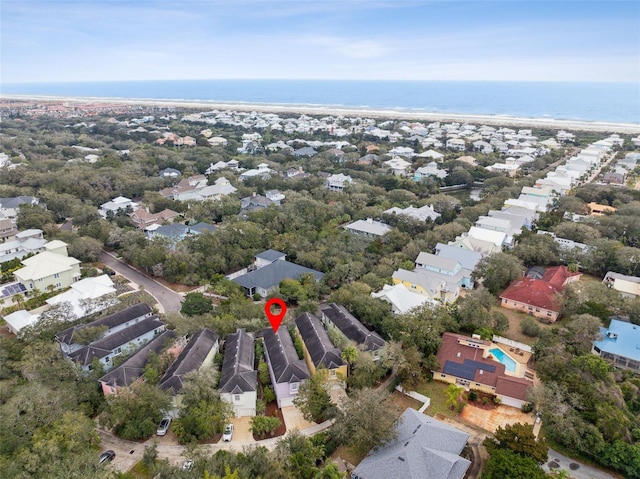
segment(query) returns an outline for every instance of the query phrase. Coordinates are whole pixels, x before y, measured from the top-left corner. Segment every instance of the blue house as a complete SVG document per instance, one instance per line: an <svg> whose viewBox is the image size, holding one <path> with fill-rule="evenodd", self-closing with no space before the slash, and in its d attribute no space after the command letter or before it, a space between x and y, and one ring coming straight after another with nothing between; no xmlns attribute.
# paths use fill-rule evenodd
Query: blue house
<svg viewBox="0 0 640 479"><path fill-rule="evenodd" d="M601 328L602 340L594 341L592 352L605 359L612 361L614 366L622 368L630 369L638 373L640 372L640 326L634 324L612 319L608 328Z"/></svg>

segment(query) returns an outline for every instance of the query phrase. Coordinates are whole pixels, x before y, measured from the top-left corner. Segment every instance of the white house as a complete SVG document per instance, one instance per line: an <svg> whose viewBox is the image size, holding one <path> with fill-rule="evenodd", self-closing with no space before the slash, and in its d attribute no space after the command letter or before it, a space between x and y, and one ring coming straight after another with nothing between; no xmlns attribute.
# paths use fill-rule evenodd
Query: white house
<svg viewBox="0 0 640 479"><path fill-rule="evenodd" d="M238 329L236 332L228 335L225 342L225 350L220 379L220 398L232 405L236 417L251 416L256 416L257 385L257 372L254 368L254 337L252 333L248 333L243 329Z"/></svg>

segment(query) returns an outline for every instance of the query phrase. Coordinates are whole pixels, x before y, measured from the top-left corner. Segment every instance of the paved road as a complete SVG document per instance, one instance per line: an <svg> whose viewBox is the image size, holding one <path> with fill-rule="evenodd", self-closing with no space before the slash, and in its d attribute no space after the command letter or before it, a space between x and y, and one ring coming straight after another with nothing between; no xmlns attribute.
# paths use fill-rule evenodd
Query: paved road
<svg viewBox="0 0 640 479"><path fill-rule="evenodd" d="M103 251L100 255L100 261L110 268L136 284L143 286L145 291L154 297L162 307L162 312L171 313L175 313L180 311L183 297L177 293L128 265L128 264L116 258L111 254Z"/></svg>
<svg viewBox="0 0 640 479"><path fill-rule="evenodd" d="M548 464L553 461L559 464L561 469L563 469L570 473L572 479L614 479L618 476L614 476L602 470L580 463L577 461L561 454L549 448L548 457L548 462L542 466L544 470L548 472L554 469L549 468ZM579 468L575 470L571 470L570 465L571 463L579 465Z"/></svg>

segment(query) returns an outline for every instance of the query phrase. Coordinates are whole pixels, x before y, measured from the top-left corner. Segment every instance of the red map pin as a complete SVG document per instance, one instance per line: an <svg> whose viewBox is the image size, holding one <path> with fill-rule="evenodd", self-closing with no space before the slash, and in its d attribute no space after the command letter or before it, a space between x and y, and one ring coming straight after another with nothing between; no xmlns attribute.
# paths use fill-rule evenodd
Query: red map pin
<svg viewBox="0 0 640 479"><path fill-rule="evenodd" d="M271 298L265 305L265 313L275 333L276 333L287 311L287 307L285 303L282 299L276 298ZM271 309L273 305L279 306L280 312L276 314L272 313Z"/></svg>

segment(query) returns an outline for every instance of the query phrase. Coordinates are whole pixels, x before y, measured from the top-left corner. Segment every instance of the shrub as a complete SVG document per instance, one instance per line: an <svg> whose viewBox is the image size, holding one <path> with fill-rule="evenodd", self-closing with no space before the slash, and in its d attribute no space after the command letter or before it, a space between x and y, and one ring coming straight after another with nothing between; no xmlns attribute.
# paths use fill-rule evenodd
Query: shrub
<svg viewBox="0 0 640 479"><path fill-rule="evenodd" d="M522 412L527 413L529 413L533 411L534 405L531 403L524 403L521 407Z"/></svg>
<svg viewBox="0 0 640 479"><path fill-rule="evenodd" d="M540 335L541 330L536 320L530 317L527 317L522 321L520 326L522 333L530 337L536 337Z"/></svg>
<svg viewBox="0 0 640 479"><path fill-rule="evenodd" d="M468 396L468 400L471 401L475 401L478 397L477 393L474 391L469 391Z"/></svg>
<svg viewBox="0 0 640 479"><path fill-rule="evenodd" d="M269 403L275 400L276 396L274 391L272 387L268 386L267 386L263 388L263 398L265 403Z"/></svg>
<svg viewBox="0 0 640 479"><path fill-rule="evenodd" d="M500 405L502 401L501 400L500 398L496 396L493 400L494 404L499 405Z"/></svg>
<svg viewBox="0 0 640 479"><path fill-rule="evenodd" d="M486 396L482 397L482 400L481 400L484 405L487 405L489 403L490 399L487 397Z"/></svg>

